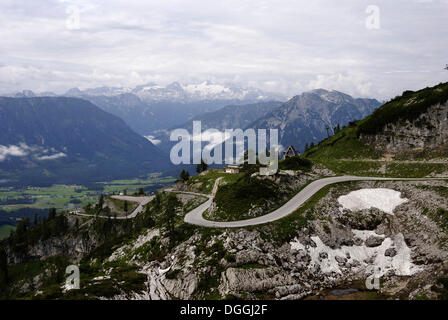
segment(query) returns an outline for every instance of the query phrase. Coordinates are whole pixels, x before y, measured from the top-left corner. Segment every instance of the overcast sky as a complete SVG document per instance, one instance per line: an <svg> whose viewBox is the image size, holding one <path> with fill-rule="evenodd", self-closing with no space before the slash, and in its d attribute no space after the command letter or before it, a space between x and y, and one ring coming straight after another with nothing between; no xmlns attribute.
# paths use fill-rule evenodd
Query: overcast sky
<svg viewBox="0 0 448 320"><path fill-rule="evenodd" d="M155 82L162 85L175 81L186 83L208 80L223 84L230 83L293 95L315 88L336 89L356 96L388 98L408 89L416 89L448 81L448 72L442 69L448 62L448 0L311 0L155 0L90 0L0 0L0 92L4 93L28 89L61 93L72 87L121 86L131 87L149 82ZM370 4L379 7L379 29L374 15L365 11ZM366 28L366 18L370 23L374 28ZM79 10L79 26L76 17Z"/></svg>

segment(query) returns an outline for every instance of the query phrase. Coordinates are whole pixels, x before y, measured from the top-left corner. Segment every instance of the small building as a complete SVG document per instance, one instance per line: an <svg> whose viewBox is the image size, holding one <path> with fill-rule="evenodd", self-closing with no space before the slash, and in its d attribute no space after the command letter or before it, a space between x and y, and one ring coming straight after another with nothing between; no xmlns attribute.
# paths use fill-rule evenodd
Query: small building
<svg viewBox="0 0 448 320"><path fill-rule="evenodd" d="M240 171L240 166L238 165L230 165L225 168L225 173L234 174L238 174Z"/></svg>
<svg viewBox="0 0 448 320"><path fill-rule="evenodd" d="M283 153L283 159L286 159L292 157L299 156L300 154L300 153L296 151L294 147L291 144Z"/></svg>

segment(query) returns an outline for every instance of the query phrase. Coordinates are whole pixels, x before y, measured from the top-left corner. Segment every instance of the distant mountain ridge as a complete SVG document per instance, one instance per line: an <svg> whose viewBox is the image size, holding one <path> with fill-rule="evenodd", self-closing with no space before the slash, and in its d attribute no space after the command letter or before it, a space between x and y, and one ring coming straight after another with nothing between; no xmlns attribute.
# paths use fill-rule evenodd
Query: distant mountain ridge
<svg viewBox="0 0 448 320"><path fill-rule="evenodd" d="M215 111L227 105L232 104L242 105L250 103L261 102L273 100L284 99L282 95L274 93L267 93L261 90L253 88L245 88L233 85L227 86L206 81L201 83L181 85L177 81L166 86L161 86L154 83L150 83L132 88L110 87L104 87L82 90L76 88L70 89L64 96L82 98L90 101L104 110L120 117L135 131L142 135L157 135L157 131L169 129L174 126L183 124L186 120L201 114ZM31 95L28 91L24 94Z"/></svg>
<svg viewBox="0 0 448 320"><path fill-rule="evenodd" d="M328 133L332 134L334 128L338 125L342 127L352 121L362 119L370 114L382 104L378 100L370 99L354 98L346 94L336 91L330 91L322 89L317 89L294 97L290 100L274 110L252 123L250 126L255 129L279 129L279 134L280 144L284 146L293 145L299 150L303 151L307 143L316 143L327 137L327 127Z"/></svg>
<svg viewBox="0 0 448 320"><path fill-rule="evenodd" d="M120 118L106 112L89 102L81 99L61 97L12 98L0 97L0 120L2 124L0 131L0 179L4 179L28 184L51 183L74 183L98 181L135 176L153 171L158 171L169 167L169 159L156 147L146 139L132 131Z"/></svg>
<svg viewBox="0 0 448 320"><path fill-rule="evenodd" d="M150 83L133 88L113 87L104 87L82 90L75 88L69 90L65 95L70 96L115 96L123 94L133 94L137 96L144 102L167 102L165 101L187 103L201 101L225 100L230 101L236 100L247 101L265 101L279 99L284 99L283 95L277 93L267 92L254 88L248 88L232 85L226 85L216 84L209 81L191 84L181 84L176 82L163 86L154 83Z"/></svg>
<svg viewBox="0 0 448 320"><path fill-rule="evenodd" d="M252 123L259 118L282 105L282 102L276 101L268 101L270 102L265 102L243 105L228 105L216 111L202 114L194 117L190 120L180 127L192 130L192 121L201 121L202 130L212 129L223 130L231 128L238 128L245 129Z"/></svg>
<svg viewBox="0 0 448 320"><path fill-rule="evenodd" d="M161 141L160 148L167 152L168 152L174 144L170 140L170 134L172 130L180 128L188 130L191 134L193 127L193 121L201 121L201 130L215 129L221 131L228 129L245 129L252 123L259 118L282 105L282 102L276 101L270 101L244 105L228 105L216 111L202 114L194 117L181 125L174 127L160 135L156 138Z"/></svg>
<svg viewBox="0 0 448 320"><path fill-rule="evenodd" d="M201 121L202 131L212 128L222 131L226 129L279 129L279 143L284 147L291 145L302 152L306 144L317 143L327 136L327 126L329 130L329 134L333 134L333 128L338 125L341 127L355 120L362 119L371 113L382 104L374 99L356 99L346 94L336 91L330 91L322 89L317 89L297 96L284 103L276 101L245 105L231 105L210 113L206 113L192 118L182 125L171 129L180 128L187 129L191 134L193 121ZM164 150L168 152L173 143L169 141L170 129L156 138L163 142L159 146Z"/></svg>

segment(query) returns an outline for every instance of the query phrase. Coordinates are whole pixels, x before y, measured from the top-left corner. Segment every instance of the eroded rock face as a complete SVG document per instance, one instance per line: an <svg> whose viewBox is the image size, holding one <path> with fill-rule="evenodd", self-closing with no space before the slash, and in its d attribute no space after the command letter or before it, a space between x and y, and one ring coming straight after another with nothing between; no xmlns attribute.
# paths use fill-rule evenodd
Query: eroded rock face
<svg viewBox="0 0 448 320"><path fill-rule="evenodd" d="M248 270L236 268L228 269L222 274L220 289L222 295L230 294L238 296L249 293L249 298L255 298L261 284L265 289L260 289L278 299L298 299L320 290L355 280L364 280L373 272L380 273L385 292L398 285L397 292L408 292L409 287L397 283L405 279L410 279L412 286L426 285L432 281L429 275L443 267L443 257L448 257L447 250L439 246L439 240L442 235L439 226L422 214L421 207L425 202L432 207L448 205L447 201L416 188L412 184L399 182L384 183L386 187L401 191L409 198L410 202L397 208L393 217L377 209L363 210L355 213L347 212L340 212L333 199L337 198L337 194L325 197L313 211L319 213L319 218L309 223L308 227L298 231L296 240L290 242L290 252L285 251L285 246L270 246L268 251L237 251L240 263L263 263L266 268ZM239 247L243 249L246 237L259 248L269 247L266 243L260 242L255 232L250 235L241 230L236 238ZM374 183L363 183L361 187L369 187ZM271 277L271 271L275 269L276 277ZM262 259L266 255L274 259ZM428 203L429 197L433 203ZM231 232L229 238L233 237Z"/></svg>
<svg viewBox="0 0 448 320"><path fill-rule="evenodd" d="M222 295L228 294L234 292L256 292L256 291L269 293L274 288L293 284L295 281L291 275L283 272L280 268L270 267L272 268L260 269L252 269L250 270L246 269L228 268L222 275L222 286L219 288Z"/></svg>
<svg viewBox="0 0 448 320"><path fill-rule="evenodd" d="M197 288L198 280L197 276L193 272L185 275L182 279L175 279L173 280L164 278L161 282L161 286L163 286L167 292L174 297L185 300L191 298Z"/></svg>
<svg viewBox="0 0 448 320"><path fill-rule="evenodd" d="M431 150L448 142L448 103L441 105L439 104L431 107L417 119L411 122L407 121L402 121L401 123L389 124L385 127L382 133L376 135L362 136L361 140L375 147L379 151L383 153L398 154L411 154Z"/></svg>
<svg viewBox="0 0 448 320"><path fill-rule="evenodd" d="M97 246L98 241L94 237L90 238L85 238L81 236L76 237L58 238L51 238L44 241L40 241L36 244L28 248L26 255L19 255L9 252L8 257L8 264L19 264L34 258L42 260L55 256L62 255L66 257L75 264L81 259L83 255L89 252Z"/></svg>
<svg viewBox="0 0 448 320"><path fill-rule="evenodd" d="M342 224L347 226L353 229L362 230L375 230L379 224L387 218L387 214L375 208L370 209L357 211L358 212L353 212L345 210L344 214L338 216L338 221Z"/></svg>

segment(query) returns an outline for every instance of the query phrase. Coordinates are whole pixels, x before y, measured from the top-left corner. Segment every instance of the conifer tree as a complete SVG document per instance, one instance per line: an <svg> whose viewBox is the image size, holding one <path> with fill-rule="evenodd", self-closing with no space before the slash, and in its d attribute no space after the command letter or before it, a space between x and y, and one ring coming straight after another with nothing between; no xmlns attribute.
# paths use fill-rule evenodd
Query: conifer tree
<svg viewBox="0 0 448 320"><path fill-rule="evenodd" d="M201 163L197 165L196 170L197 173L199 174L207 170L208 168L208 164L202 159L201 158Z"/></svg>
<svg viewBox="0 0 448 320"><path fill-rule="evenodd" d="M182 171L180 174L180 178L183 182L187 182L189 180L190 176L188 172L189 171L183 170Z"/></svg>
<svg viewBox="0 0 448 320"><path fill-rule="evenodd" d="M8 274L7 257L6 250L2 247L4 246L0 246L0 288L4 288L8 283Z"/></svg>

